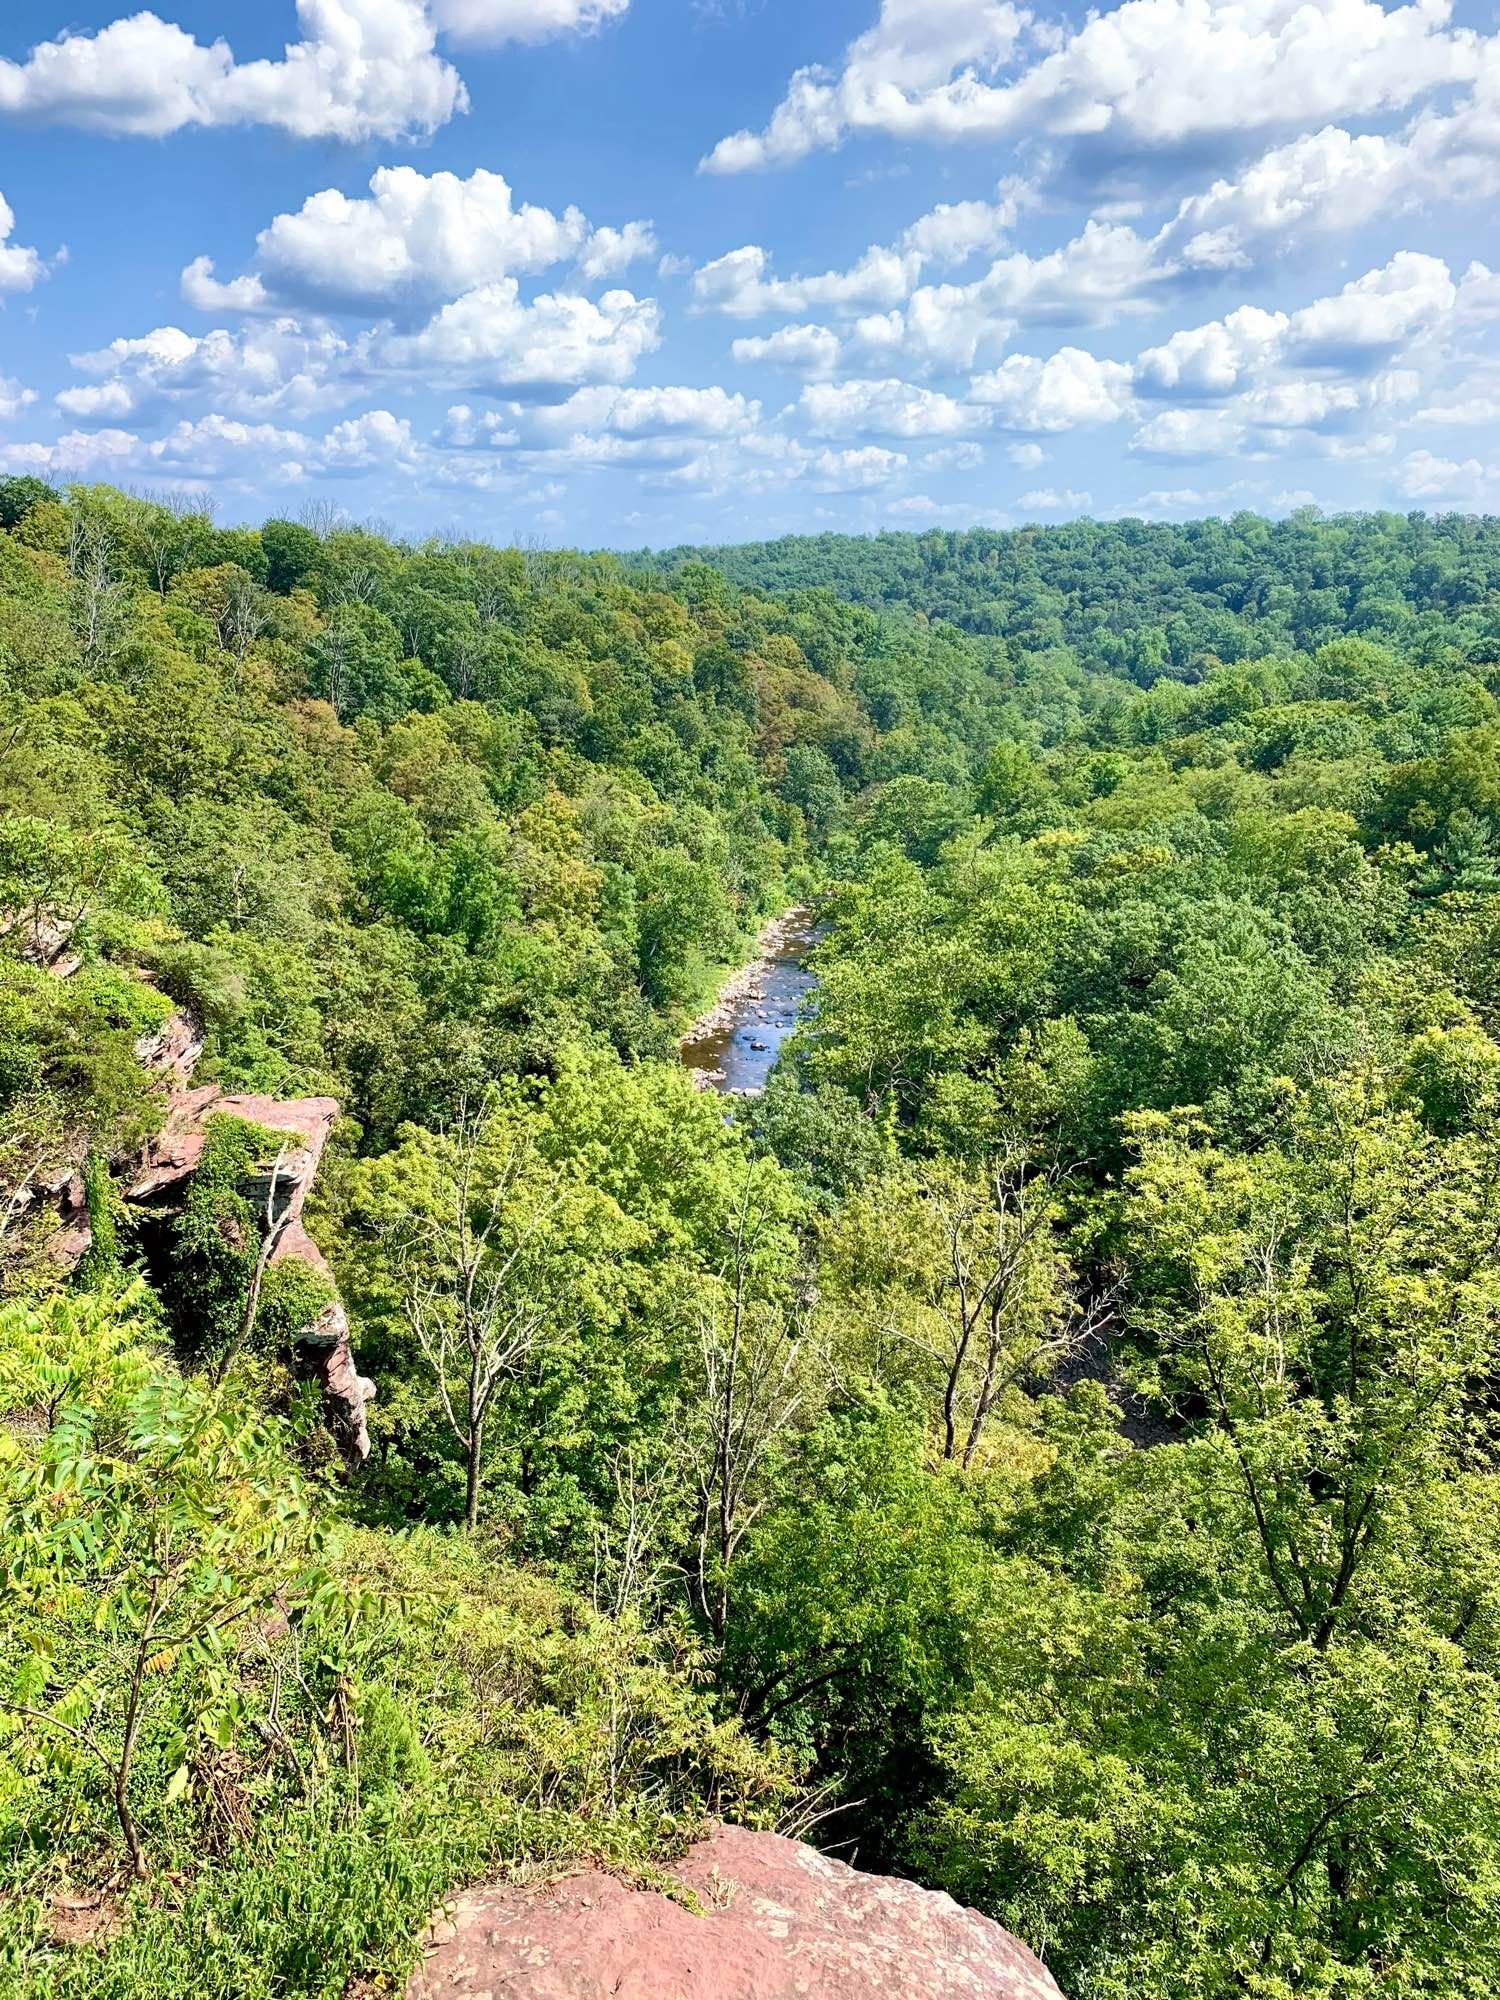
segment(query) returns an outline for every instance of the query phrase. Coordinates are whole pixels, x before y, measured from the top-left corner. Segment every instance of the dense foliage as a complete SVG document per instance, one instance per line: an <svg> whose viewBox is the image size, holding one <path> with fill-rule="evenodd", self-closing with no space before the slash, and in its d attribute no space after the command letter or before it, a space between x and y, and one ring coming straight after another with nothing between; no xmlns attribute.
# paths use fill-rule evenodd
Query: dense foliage
<svg viewBox="0 0 1500 2000"><path fill-rule="evenodd" d="M427 1906L455 1879L588 1851L647 1868L706 1810L798 1823L990 1911L1045 1953L1072 2000L1500 1997L1500 1268L1500 556L1492 522L1370 516L800 542L635 563L390 541L328 523L220 530L188 505L0 484L0 662L9 721L0 773L0 1149L7 1198L0 1338L0 1970L38 1995L329 1994L403 1962ZM215 1120L193 1190L167 1235L138 1232L119 1190L164 1101L139 1052L178 1006L204 1027L200 1078L344 1104L311 1211L379 1392L370 1462L347 1470L289 1350L314 1301L256 1293L258 1132ZM690 1088L671 1038L764 913L811 894L822 912L819 1002L762 1096L734 1112ZM48 1245L49 1190L76 1174L94 1243L71 1273Z"/></svg>
<svg viewBox="0 0 1500 2000"><path fill-rule="evenodd" d="M873 607L902 607L922 618L949 621L968 634L995 634L1030 652L1063 645L1086 663L1148 684L1160 676L1195 677L1208 657L1227 663L1293 648L1307 650L1352 633L1420 653L1426 646L1495 638L1494 575L1500 552L1500 523L1493 517L1363 514L1328 518L1309 508L1274 522L1249 513L1185 523L1078 521L1046 528L798 537L726 549L673 551L636 560L670 575L685 563L708 559L736 583L782 594L818 587Z"/></svg>

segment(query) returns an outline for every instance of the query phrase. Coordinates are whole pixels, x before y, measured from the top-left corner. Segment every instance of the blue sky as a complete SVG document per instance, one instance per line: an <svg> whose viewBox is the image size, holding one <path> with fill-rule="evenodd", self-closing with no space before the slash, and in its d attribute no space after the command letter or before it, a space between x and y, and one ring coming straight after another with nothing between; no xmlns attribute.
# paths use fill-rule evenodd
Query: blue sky
<svg viewBox="0 0 1500 2000"><path fill-rule="evenodd" d="M226 520L327 505L406 530L628 547L817 530L993 524L1134 512L1155 518L1304 505L1493 508L1500 504L1500 31L1493 9L1356 0L1128 0L1093 15L1007 0L233 0L160 0L154 13L77 0L9 0L0 29L0 469L160 490L211 489Z"/></svg>

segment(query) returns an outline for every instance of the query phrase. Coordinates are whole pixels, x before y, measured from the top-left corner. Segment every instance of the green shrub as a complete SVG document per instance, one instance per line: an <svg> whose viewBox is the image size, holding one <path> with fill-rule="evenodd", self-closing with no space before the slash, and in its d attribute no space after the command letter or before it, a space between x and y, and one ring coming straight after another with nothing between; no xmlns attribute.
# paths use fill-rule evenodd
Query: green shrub
<svg viewBox="0 0 1500 2000"><path fill-rule="evenodd" d="M784 1795L785 1772L713 1713L700 1652L685 1632L611 1619L555 1584L511 1569L465 1537L341 1529L287 1462L282 1427L201 1381L185 1381L145 1347L147 1293L140 1284L113 1298L87 1294L0 1313L0 1990L42 1999L334 2000L355 1976L406 1969L431 1908L452 1883L499 1869L591 1855L641 1869L692 1832L709 1806L752 1819ZM106 1949L56 1944L49 1926L58 1895L94 1883L118 1902L119 1929Z"/></svg>

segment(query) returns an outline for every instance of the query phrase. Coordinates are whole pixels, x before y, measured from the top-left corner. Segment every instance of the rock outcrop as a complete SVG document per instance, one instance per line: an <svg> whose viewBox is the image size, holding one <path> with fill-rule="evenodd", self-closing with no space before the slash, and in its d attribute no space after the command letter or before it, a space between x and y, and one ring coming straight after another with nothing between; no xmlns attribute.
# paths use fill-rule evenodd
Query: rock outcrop
<svg viewBox="0 0 1500 2000"><path fill-rule="evenodd" d="M70 947L77 920L41 904L21 909L10 907L0 909L0 939L22 961L51 972L59 978L69 978L82 966L82 956Z"/></svg>
<svg viewBox="0 0 1500 2000"><path fill-rule="evenodd" d="M135 1045L136 1057L152 1072L170 1080L177 1088L187 1088L204 1047L204 1031L201 1023L184 1010L170 1015L156 1030L141 1037Z"/></svg>
<svg viewBox="0 0 1500 2000"><path fill-rule="evenodd" d="M167 1096L163 1123L137 1156L112 1162L125 1200L141 1220L163 1222L179 1213L207 1140L207 1121L217 1113L235 1117L286 1136L274 1171L244 1190L259 1211L272 1196L270 1216L277 1236L270 1264L302 1263L324 1279L333 1298L297 1338L298 1360L322 1385L331 1427L348 1456L362 1461L371 1450L366 1409L376 1390L356 1367L347 1317L326 1259L302 1225L303 1206L340 1106L330 1096L285 1100L265 1095L224 1093L217 1085L192 1086L191 1077L204 1043L201 1025L180 1011L135 1045L141 1064L160 1077ZM31 1198L56 1200L57 1218L46 1247L54 1262L71 1270L89 1250L91 1235L81 1174L71 1173L54 1186L31 1189Z"/></svg>
<svg viewBox="0 0 1500 2000"><path fill-rule="evenodd" d="M348 1456L363 1461L371 1450L366 1411L375 1386L357 1372L346 1315L326 1260L301 1223L303 1205L339 1107L332 1097L281 1100L267 1096L226 1094L214 1085L193 1087L191 1079L204 1046L203 1024L191 1012L179 1009L135 1043L135 1056L167 1093L164 1123L137 1158L112 1160L111 1166L124 1183L124 1199L142 1216L164 1219L178 1212L207 1140L206 1120L220 1112L287 1135L274 1175L246 1191L262 1210L269 1195L276 1240L270 1264L301 1262L324 1279L333 1298L297 1338L298 1358L321 1381L332 1429ZM92 1237L81 1170L82 1147L58 1174L29 1176L19 1189L0 1191L0 1222L41 1214L52 1216L45 1234L46 1253L55 1265L71 1272L89 1251ZM21 910L0 908L0 943L20 958L62 979L72 978L84 963L72 942L82 912L66 917L41 906Z"/></svg>
<svg viewBox="0 0 1500 2000"><path fill-rule="evenodd" d="M317 1273L335 1295L297 1339L304 1361L322 1384L332 1426L349 1455L363 1461L370 1449L366 1406L375 1394L373 1382L359 1375L354 1360L347 1317L337 1294L332 1270L302 1224L303 1206L340 1106L330 1097L284 1100L262 1095L226 1094L214 1085L172 1091L163 1128L148 1142L141 1161L124 1182L124 1199L139 1210L169 1215L179 1209L207 1141L207 1120L216 1115L228 1115L286 1136L272 1172L245 1191L258 1209L270 1199L270 1219L277 1236L270 1264L301 1263Z"/></svg>
<svg viewBox="0 0 1500 2000"><path fill-rule="evenodd" d="M905 1880L863 1873L787 1838L725 1826L695 1845L670 1872L699 1902L701 1915L663 1893L635 1888L593 1869L546 1885L485 1887L459 1895L432 1930L423 1963L407 1986L407 2000L1063 2000L1051 1976L1034 1955L993 1921Z"/></svg>

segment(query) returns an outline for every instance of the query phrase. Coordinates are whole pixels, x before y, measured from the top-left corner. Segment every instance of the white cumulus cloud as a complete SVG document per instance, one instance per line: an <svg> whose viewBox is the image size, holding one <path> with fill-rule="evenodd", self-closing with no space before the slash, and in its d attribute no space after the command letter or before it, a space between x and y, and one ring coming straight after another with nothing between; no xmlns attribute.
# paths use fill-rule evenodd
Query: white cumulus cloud
<svg viewBox="0 0 1500 2000"><path fill-rule="evenodd" d="M599 386L580 388L560 402L548 405L512 404L495 416L493 429L526 450L593 462L674 459L698 441L741 437L761 420L760 402L717 385L629 387ZM468 442L486 442L487 424Z"/></svg>
<svg viewBox="0 0 1500 2000"><path fill-rule="evenodd" d="M638 221L594 231L576 205L557 213L541 205L515 201L510 184L498 173L479 168L466 178L444 171L428 174L405 166L379 168L370 176L368 196L350 197L332 187L313 193L296 212L278 214L258 235L254 269L226 284L215 279L211 260L197 258L183 274L184 296L202 309L259 311L289 304L333 311L408 312L516 274L537 272L574 258L586 280L609 275L656 248L649 224Z"/></svg>
<svg viewBox="0 0 1500 2000"><path fill-rule="evenodd" d="M1445 263L1439 258L1416 252L1400 252L1383 266L1346 285L1338 294L1315 302L1292 315L1288 336L1288 350L1308 364L1358 366L1377 361L1451 312L1459 295Z"/></svg>
<svg viewBox="0 0 1500 2000"><path fill-rule="evenodd" d="M431 133L469 107L466 89L457 70L435 49L439 34L475 45L536 41L595 28L624 12L629 0L294 0L299 37L288 41L280 58L239 61L223 37L207 43L148 9L119 19L94 32L70 29L33 47L24 61L0 60L0 115L35 122L59 122L112 134L161 137L184 128L264 124L302 138L351 142Z"/></svg>
<svg viewBox="0 0 1500 2000"><path fill-rule="evenodd" d="M165 474L190 479L246 476L276 461L298 464L314 448L304 433L266 424L251 424L211 413L195 419L182 419L160 438L148 439L119 427L65 433L50 443L21 443L0 447L0 465L8 472L27 471L54 478L111 479L136 474L159 477Z"/></svg>
<svg viewBox="0 0 1500 2000"><path fill-rule="evenodd" d="M1088 148L1098 160L1200 147L1210 137L1242 143L1260 131L1403 108L1429 89L1473 78L1483 60L1480 36L1452 25L1442 0L1386 8L1374 0L1133 0L1094 15L1055 43L1017 67L1031 17L1001 0L883 0L878 23L849 46L839 70L801 69L763 131L742 130L720 141L703 163L709 171L729 173L787 164L861 133L944 142L1051 136Z"/></svg>
<svg viewBox="0 0 1500 2000"><path fill-rule="evenodd" d="M158 416L171 404L201 396L222 412L238 416L305 415L342 391L335 378L348 353L345 341L325 327L309 329L285 318L235 333L220 328L198 337L172 326L158 327L142 337L116 339L100 350L70 356L74 369L93 380L58 392L57 408L76 421L109 423Z"/></svg>
<svg viewBox="0 0 1500 2000"><path fill-rule="evenodd" d="M1400 466L1397 484L1407 498L1445 502L1454 506L1472 505L1478 502L1491 482L1491 475L1481 461L1473 457L1461 461L1436 455L1425 448L1409 454Z"/></svg>
<svg viewBox="0 0 1500 2000"><path fill-rule="evenodd" d="M998 348L1019 324L1087 324L1143 308L1174 272L1149 240L1127 225L1091 220L1073 239L1042 255L1014 251L993 259L986 270L968 282L920 283L924 262L933 255L923 227L942 212L936 210L906 231L897 246L873 246L848 269L782 279L771 274L769 253L759 245L745 245L699 268L691 281L695 307L742 318L790 316L814 309L854 319L853 337L867 365L921 370L970 368L981 350Z"/></svg>
<svg viewBox="0 0 1500 2000"><path fill-rule="evenodd" d="M1019 510L1034 512L1058 512L1079 513L1087 511L1092 504L1092 496L1088 491L1065 488L1061 489L1048 487L1032 490L1022 494L1015 504Z"/></svg>
<svg viewBox="0 0 1500 2000"><path fill-rule="evenodd" d="M969 434L988 425L988 412L976 410L946 394L893 378L852 380L835 384L809 384L803 389L797 406L811 435L833 437L885 435L910 439Z"/></svg>
<svg viewBox="0 0 1500 2000"><path fill-rule="evenodd" d="M216 278L214 259L200 254L181 273L180 288L184 303L203 312L256 312L269 309L271 302L262 281L251 273L224 282Z"/></svg>
<svg viewBox="0 0 1500 2000"><path fill-rule="evenodd" d="M99 131L159 137L186 127L268 123L303 139L328 138L349 141L434 131L468 104L458 71L435 53L433 24L420 0L296 0L301 39L287 43L282 59L238 62L223 38L206 45L149 10L121 19L92 34L70 30L33 48L25 62L0 61L0 116L72 124Z"/></svg>
<svg viewBox="0 0 1500 2000"><path fill-rule="evenodd" d="M1207 459L1238 450L1246 433L1243 414L1235 408L1183 408L1163 411L1138 428L1131 442L1131 450L1140 456L1168 459Z"/></svg>
<svg viewBox="0 0 1500 2000"><path fill-rule="evenodd" d="M921 263L916 254L874 246L850 269L782 279L770 274L771 255L760 245L744 245L704 265L694 272L690 289L695 306L746 319L776 312L789 316L820 308L853 311L894 304L907 296Z"/></svg>
<svg viewBox="0 0 1500 2000"><path fill-rule="evenodd" d="M476 289L447 304L414 334L379 334L368 346L369 361L376 370L412 373L536 400L556 400L564 391L590 382L621 383L630 377L642 356L660 344L660 314L655 302L622 290L607 291L596 301L574 293L542 294L528 304L521 300L516 280L509 278Z"/></svg>
<svg viewBox="0 0 1500 2000"><path fill-rule="evenodd" d="M731 354L738 363L770 365L812 378L833 373L839 362L841 344L836 333L824 326L804 323L787 325L766 336L741 336L731 342Z"/></svg>
<svg viewBox="0 0 1500 2000"><path fill-rule="evenodd" d="M36 393L13 378L0 376L0 421L9 421L36 400Z"/></svg>
<svg viewBox="0 0 1500 2000"><path fill-rule="evenodd" d="M36 250L10 241L15 228L15 215L8 202L0 194L0 294L13 291L30 291L46 274L46 264Z"/></svg>
<svg viewBox="0 0 1500 2000"><path fill-rule="evenodd" d="M630 0L429 0L430 13L438 30L458 43L489 48L508 41L535 43L567 34L593 31L626 14Z"/></svg>
<svg viewBox="0 0 1500 2000"><path fill-rule="evenodd" d="M851 43L838 74L814 67L799 70L764 132L743 130L719 142L703 164L712 172L735 172L793 162L817 148L838 146L849 133L876 130L917 137L947 117L962 117L964 100L979 88L979 71L993 71L1015 53L1027 16L1007 0L883 0L878 24Z"/></svg>
<svg viewBox="0 0 1500 2000"><path fill-rule="evenodd" d="M908 461L907 454L874 445L867 445L840 449L824 449L813 455L808 463L807 476L819 490L829 492L847 492L868 491L887 484L905 471Z"/></svg>
<svg viewBox="0 0 1500 2000"><path fill-rule="evenodd" d="M1134 377L1138 391L1144 395L1211 397L1228 395L1282 345L1290 323L1286 314L1246 305L1227 315L1225 319L1174 333L1164 344L1147 349L1138 358Z"/></svg>
<svg viewBox="0 0 1500 2000"><path fill-rule="evenodd" d="M658 246L651 223L635 219L618 228L607 225L593 230L578 260L578 273L587 282L595 282L616 275L637 261L656 255Z"/></svg>
<svg viewBox="0 0 1500 2000"><path fill-rule="evenodd" d="M1067 345L1044 359L1029 355L1011 355L995 369L974 378L969 392L974 401L988 408L1001 428L1044 434L1115 421L1130 407L1132 399L1132 370L1128 365L1098 358L1086 351Z"/></svg>
<svg viewBox="0 0 1500 2000"><path fill-rule="evenodd" d="M1274 147L1234 176L1217 179L1204 193L1185 199L1158 239L1161 251L1204 270L1243 268L1317 235L1346 234L1376 219L1442 203L1488 199L1500 191L1500 41L1484 44L1472 90L1450 110L1423 109L1406 127L1393 133L1355 134L1331 124Z"/></svg>
<svg viewBox="0 0 1500 2000"><path fill-rule="evenodd" d="M328 430L316 455L320 469L335 475L350 476L374 469L414 470L422 451L414 437L410 421L380 408L343 421Z"/></svg>

